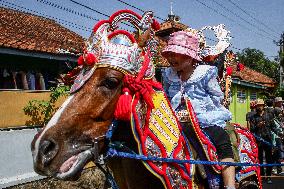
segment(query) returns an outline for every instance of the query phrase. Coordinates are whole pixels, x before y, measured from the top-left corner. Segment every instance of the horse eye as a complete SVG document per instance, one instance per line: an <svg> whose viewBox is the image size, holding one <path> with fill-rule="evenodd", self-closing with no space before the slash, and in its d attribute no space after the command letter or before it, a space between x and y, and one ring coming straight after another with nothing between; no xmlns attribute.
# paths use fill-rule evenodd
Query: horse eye
<svg viewBox="0 0 284 189"><path fill-rule="evenodd" d="M118 88L119 82L116 78L107 78L102 82L102 86L103 86L109 89L115 89L117 86Z"/></svg>

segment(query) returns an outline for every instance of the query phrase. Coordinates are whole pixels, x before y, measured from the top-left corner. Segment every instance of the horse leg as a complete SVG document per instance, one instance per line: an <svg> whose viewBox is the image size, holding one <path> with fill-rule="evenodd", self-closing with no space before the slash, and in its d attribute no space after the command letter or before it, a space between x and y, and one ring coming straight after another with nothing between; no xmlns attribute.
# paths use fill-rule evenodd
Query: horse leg
<svg viewBox="0 0 284 189"><path fill-rule="evenodd" d="M164 187L161 181L148 170L146 168L141 161L139 161L131 159L123 159L122 161L122 165L124 172L125 178L127 183L128 189L164 189Z"/></svg>
<svg viewBox="0 0 284 189"><path fill-rule="evenodd" d="M112 170L115 181L119 187L119 189L128 189L126 179L124 174L123 167L121 161L121 159L117 158L113 158L109 160L108 163L109 168Z"/></svg>
<svg viewBox="0 0 284 189"><path fill-rule="evenodd" d="M108 163L108 165L112 171L114 175L115 180L117 183L120 189L163 189L164 187L160 180L147 170L141 161L134 160L130 159L121 159L115 158L117 159L111 159Z"/></svg>

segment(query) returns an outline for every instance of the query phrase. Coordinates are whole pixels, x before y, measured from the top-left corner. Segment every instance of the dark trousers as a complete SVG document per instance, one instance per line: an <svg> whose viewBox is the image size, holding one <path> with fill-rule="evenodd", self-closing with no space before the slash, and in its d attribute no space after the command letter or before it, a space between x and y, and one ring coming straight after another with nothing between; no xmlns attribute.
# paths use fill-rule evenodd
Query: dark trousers
<svg viewBox="0 0 284 189"><path fill-rule="evenodd" d="M258 144L258 153L259 163L262 164L263 164L264 156L263 157L263 153L264 151L266 163L270 164L273 163L272 150L271 146L269 146L265 144L261 143L263 144ZM272 172L272 168L270 165L268 168L267 166L264 173L264 167L261 167L261 176L271 176Z"/></svg>
<svg viewBox="0 0 284 189"><path fill-rule="evenodd" d="M276 147L273 151L273 162L276 163L281 164L281 158L282 160L281 153L281 142L282 142L280 138L276 138L275 141L276 139ZM277 171L278 173L282 172L282 170L281 166L279 166L277 167Z"/></svg>

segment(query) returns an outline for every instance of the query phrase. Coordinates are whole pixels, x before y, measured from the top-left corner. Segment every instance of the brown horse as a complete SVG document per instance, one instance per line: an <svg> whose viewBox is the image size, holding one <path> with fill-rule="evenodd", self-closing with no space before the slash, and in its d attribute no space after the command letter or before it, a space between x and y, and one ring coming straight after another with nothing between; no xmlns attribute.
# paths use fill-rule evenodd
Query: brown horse
<svg viewBox="0 0 284 189"><path fill-rule="evenodd" d="M34 168L37 173L65 180L73 180L78 178L84 167L90 160L91 162L96 154L102 154L106 149L104 137L113 120L115 107L122 90L122 82L124 74L119 71L108 68L97 68L89 80L83 86L79 91L72 95L67 99L42 131L36 135L32 143L32 151L34 162ZM165 188L161 181L146 169L140 160L113 158L107 162L114 175L116 181L121 189L154 189ZM138 153L137 144L133 136L129 123L120 122L113 136L113 140L124 142L132 150ZM258 188L255 182L243 182L249 186L244 188ZM196 183L196 188L204 188L203 183ZM94 142L98 142L98 148L94 149ZM194 179L194 182L198 182Z"/></svg>
<svg viewBox="0 0 284 189"><path fill-rule="evenodd" d="M71 180L78 178L85 164L93 159L91 150L96 139L100 139L107 131L113 119L114 109L121 92L122 80L124 76L121 72L107 68L100 68L94 71L92 76L80 91L69 97L56 113L47 125L34 139L32 143L32 150L34 161L34 168L36 172L43 175L52 176L60 179ZM127 159L112 159L109 164L114 174L115 179L121 189L128 189L163 188L162 183L153 175L148 171L140 161ZM137 152L137 147L131 133L130 127L125 124L120 124L120 128L114 133L114 137L127 143L130 148ZM102 153L105 146L103 140L99 140L99 153Z"/></svg>
<svg viewBox="0 0 284 189"><path fill-rule="evenodd" d="M109 34L106 33L115 28L115 22L133 17L131 23L135 23L137 27L141 27L140 32L144 30L144 38L153 37L153 33L146 32L150 26L155 25L151 18L151 13L147 13L142 17L128 10L124 10L114 14L109 19L98 23L94 28L95 35L88 47L91 53L84 53L83 59L85 68L91 68L88 70L82 70L83 75L79 75L83 80L77 79L74 85L76 89L63 104L40 133L35 136L31 146L33 157L35 171L40 174L54 177L65 180L73 180L79 177L82 170L89 161L98 160L98 155L106 152L107 146L105 142L105 136L114 118L114 114L118 100L121 95L124 79L126 73L134 75L137 80L135 84L139 84L139 75L146 78L151 78L151 73L154 73L154 68L143 63L149 63L149 59L148 54L155 43L143 43L143 35L138 38L139 45L151 44L146 52L138 50L136 41L132 35L125 31L114 31ZM165 183L149 171L141 161L130 159L111 158L107 163L114 175L116 181L121 189L155 189L166 188ZM115 131L113 136L113 140L122 142L131 150L138 153L138 144L134 138L132 129L129 122L120 122ZM199 171L201 172L202 168L196 169L192 165L192 171L193 177L187 177L193 182L193 186L184 186L187 188L203 188L206 182L203 182L201 174L193 174ZM253 170L251 175L241 175L239 180L246 179L242 188L260 188L256 186L257 180L251 178L255 178L255 173ZM249 144L253 144L252 140L245 137L247 131L242 131L244 140L240 140L241 150L251 151ZM179 185L173 186L177 188L181 183L179 175L174 172L169 171L172 180L176 180ZM248 162L248 158L248 153L244 153L243 159ZM218 182L218 174L215 180L209 179L212 184ZM124 45L114 43L120 41L124 39ZM97 63L95 55L101 56ZM243 145L244 141L252 142L247 145ZM89 65L96 62L98 65L93 66ZM254 163L255 161L255 153L252 157ZM201 147L194 147L197 151ZM150 82L146 79L142 82Z"/></svg>

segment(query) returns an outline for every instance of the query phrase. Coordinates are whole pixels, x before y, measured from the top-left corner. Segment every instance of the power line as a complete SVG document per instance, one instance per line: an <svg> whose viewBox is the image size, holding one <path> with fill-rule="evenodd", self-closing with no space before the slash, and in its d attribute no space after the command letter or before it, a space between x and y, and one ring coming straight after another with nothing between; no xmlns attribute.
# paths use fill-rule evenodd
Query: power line
<svg viewBox="0 0 284 189"><path fill-rule="evenodd" d="M58 23L62 24L78 29L91 32L92 30L93 29L80 25L76 24L72 22L58 18L44 14L34 10L32 10L28 8L23 7L9 2L1 0L2 1L7 4L1 4L9 8L18 10L24 12L30 13L34 13L50 19L56 20ZM5 5L8 4L10 5ZM27 11L22 11L25 10ZM15 7L12 7L13 6ZM15 8L16 7L18 8Z"/></svg>
<svg viewBox="0 0 284 189"><path fill-rule="evenodd" d="M215 0L211 0L228 12L232 14L238 18L245 22L251 26L269 35L273 35L271 34L255 25L256 24L253 24L247 20L237 14L223 5L217 1ZM277 38L279 37L277 36L273 36Z"/></svg>
<svg viewBox="0 0 284 189"><path fill-rule="evenodd" d="M104 16L109 17L111 16L106 14L105 14L88 6L85 5L73 0L69 0L72 2L83 7L93 11Z"/></svg>
<svg viewBox="0 0 284 189"><path fill-rule="evenodd" d="M47 5L51 6L55 8L60 9L73 14L83 17L87 18L92 20L99 21L99 19L93 17L79 12L69 8L64 7L54 3L50 2L46 0L35 0L37 1Z"/></svg>
<svg viewBox="0 0 284 189"><path fill-rule="evenodd" d="M99 14L103 15L107 17L110 17L110 15L105 14L99 11L88 6L73 0L69 0L72 2L83 7L93 11ZM135 27L127 23L123 22L122 23L128 26L137 29Z"/></svg>
<svg viewBox="0 0 284 189"><path fill-rule="evenodd" d="M127 2L120 0L116 0L131 7L136 9L137 10L142 11L140 12L145 12L145 11L135 6L130 4L131 3L125 3ZM235 47L231 45L230 47L236 50L237 50L241 51L242 49ZM207 39L214 42L218 42L217 41L212 39L208 37L204 37ZM167 21L157 16L155 17L164 21Z"/></svg>
<svg viewBox="0 0 284 189"><path fill-rule="evenodd" d="M121 0L116 0L126 5L131 7L144 13L145 12L147 12L133 5L131 5L131 4ZM156 16L154 16L154 17L159 19L163 21L167 21L166 20L160 17Z"/></svg>
<svg viewBox="0 0 284 189"><path fill-rule="evenodd" d="M4 1L6 3L15 6L13 7L5 5L4 6L21 11L23 11L18 9L16 7L35 13L44 17L47 17L52 19L57 20L57 22L68 26L86 31L91 31L91 28L90 28L73 23L62 19L47 15L34 10L29 9L12 3ZM97 19L92 17L81 13L65 7L61 6L45 0L36 0L43 3L59 9L64 10L77 15L94 20L99 20ZM208 37L205 38L211 41L216 42L218 41L212 39ZM241 51L241 49L233 46L229 46L232 48ZM141 11L143 11L142 8ZM109 15L104 15L107 16ZM4 0L0 0L2 1ZM69 0L71 1L73 0ZM24 10L23 12L25 12ZM104 14L103 12L102 14Z"/></svg>
<svg viewBox="0 0 284 189"><path fill-rule="evenodd" d="M233 22L246 29L249 31L251 31L250 29L243 25L239 23L233 19L221 13L215 9L214 9L211 7L207 5L199 0L194 0L196 1L204 6L218 14L219 14L224 17ZM255 33L258 35L263 36L261 37L270 38L268 39L274 40L273 38L265 36L264 35L260 33L254 32Z"/></svg>
<svg viewBox="0 0 284 189"><path fill-rule="evenodd" d="M146 12L145 11L129 3L124 2L126 1L120 0L116 0L118 1L133 8L142 12ZM236 50L241 51L242 49L235 47L231 45L230 47ZM217 41L212 39L208 37L204 37L207 39L214 42L218 42ZM167 21L157 16L155 16L155 17L164 21Z"/></svg>
<svg viewBox="0 0 284 189"><path fill-rule="evenodd" d="M244 13L250 17L257 22L261 24L268 29L278 35L279 35L279 33L272 29L270 29L272 28L268 26L264 23L250 14L242 8L232 1L230 0L228 0L229 2L235 6Z"/></svg>
<svg viewBox="0 0 284 189"><path fill-rule="evenodd" d="M72 9L68 8L65 7L49 1L47 0L35 0L39 2L47 5L58 9L63 10L70 13L83 17L93 20L97 21L101 21L100 20L91 16L87 15L83 13L81 13ZM126 22L125 24L131 27L132 27L134 26L128 25ZM107 16L109 17L108 14Z"/></svg>

